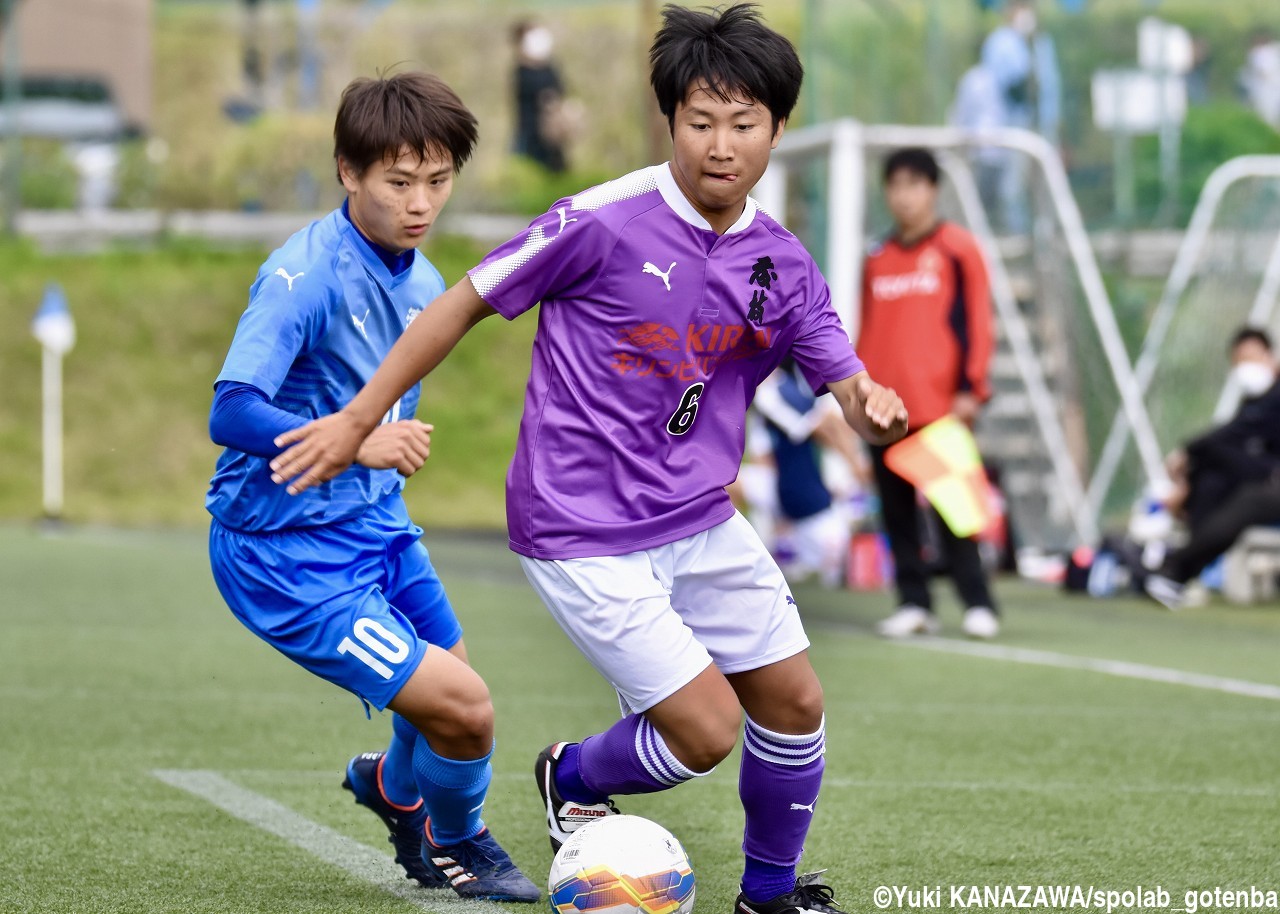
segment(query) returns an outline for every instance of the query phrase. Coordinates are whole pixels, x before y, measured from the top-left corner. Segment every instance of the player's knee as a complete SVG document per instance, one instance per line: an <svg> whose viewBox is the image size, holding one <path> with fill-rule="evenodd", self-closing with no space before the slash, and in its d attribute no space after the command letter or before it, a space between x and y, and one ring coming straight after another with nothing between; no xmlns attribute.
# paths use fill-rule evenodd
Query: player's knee
<svg viewBox="0 0 1280 914"><path fill-rule="evenodd" d="M824 694L820 683L815 676L812 680L796 688L781 710L786 719L782 729L791 733L814 733L822 726L824 711Z"/></svg>
<svg viewBox="0 0 1280 914"><path fill-rule="evenodd" d="M441 753L454 758L478 758L488 753L493 743L494 733L494 710L486 689L483 695L470 696L465 700L452 702L449 712L437 728L436 739L445 751Z"/></svg>
<svg viewBox="0 0 1280 914"><path fill-rule="evenodd" d="M678 760L691 771L700 773L708 771L722 762L734 749L740 727L740 716L726 714L704 719L685 733L675 735L667 739L668 745Z"/></svg>
<svg viewBox="0 0 1280 914"><path fill-rule="evenodd" d="M491 738L494 724L494 710L487 688L481 693L459 703L455 711L455 726L460 736L478 738Z"/></svg>
<svg viewBox="0 0 1280 914"><path fill-rule="evenodd" d="M702 749L702 753L696 764L691 766L695 771L704 772L709 770L717 765L730 755L736 745L739 728L736 719L732 724L719 726L707 734Z"/></svg>

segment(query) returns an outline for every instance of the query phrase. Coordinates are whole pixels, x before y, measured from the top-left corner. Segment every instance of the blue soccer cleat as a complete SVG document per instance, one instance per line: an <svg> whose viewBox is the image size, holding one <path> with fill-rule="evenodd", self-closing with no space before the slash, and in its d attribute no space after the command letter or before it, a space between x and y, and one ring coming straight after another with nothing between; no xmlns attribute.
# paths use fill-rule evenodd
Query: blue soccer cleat
<svg viewBox="0 0 1280 914"><path fill-rule="evenodd" d="M415 879L426 888L447 888L449 883L423 862L422 851L424 828L427 816L425 805L421 799L411 808L402 807L387 801L381 788L381 773L385 752L369 752L355 757L348 763L342 787L353 793L356 803L369 809L377 814L389 831L388 840L395 848L395 859L406 872L406 878Z"/></svg>
<svg viewBox="0 0 1280 914"><path fill-rule="evenodd" d="M426 826L426 835L422 843L422 856L425 864L462 898L505 902L534 903L540 901L541 891L516 866L486 828L473 837L448 846L437 846L432 839L429 820Z"/></svg>

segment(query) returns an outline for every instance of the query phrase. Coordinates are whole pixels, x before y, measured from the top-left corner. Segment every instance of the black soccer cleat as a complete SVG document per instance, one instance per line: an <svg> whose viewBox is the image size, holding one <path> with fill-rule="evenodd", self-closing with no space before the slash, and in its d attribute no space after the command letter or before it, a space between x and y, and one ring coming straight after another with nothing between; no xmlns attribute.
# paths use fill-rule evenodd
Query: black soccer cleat
<svg viewBox="0 0 1280 914"><path fill-rule="evenodd" d="M816 879L820 877L825 870L800 876L793 891L776 897L765 903L755 903L748 901L744 895L740 894L735 902L734 914L805 914L810 911L819 914L842 914L839 903L834 900L834 892L829 886L816 883Z"/></svg>
<svg viewBox="0 0 1280 914"><path fill-rule="evenodd" d="M557 852L570 835L579 828L602 817L618 814L619 811L612 801L607 799L601 803L585 804L565 800L556 788L554 774L564 749L573 743L561 742L547 747L539 755L535 764L535 776L546 812L549 838L553 853Z"/></svg>
<svg viewBox="0 0 1280 914"><path fill-rule="evenodd" d="M386 799L381 788L381 772L385 752L370 752L356 756L348 763L342 787L354 795L356 803L369 809L377 814L389 831L388 840L395 848L395 859L406 872L406 878L414 879L427 888L448 888L450 883L424 862L421 854L427 813L424 802L420 798L417 805L407 809L391 803Z"/></svg>

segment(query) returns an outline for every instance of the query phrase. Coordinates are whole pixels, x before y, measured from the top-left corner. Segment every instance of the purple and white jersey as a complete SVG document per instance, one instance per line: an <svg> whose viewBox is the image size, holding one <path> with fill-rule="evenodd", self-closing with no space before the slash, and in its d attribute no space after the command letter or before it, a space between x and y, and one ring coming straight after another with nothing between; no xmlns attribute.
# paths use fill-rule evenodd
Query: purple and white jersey
<svg viewBox="0 0 1280 914"><path fill-rule="evenodd" d="M644 169L560 201L519 235L489 254L469 275L482 299L509 320L542 302L523 417L507 484L507 511L511 549L539 560L619 555L670 543L722 523L734 513L724 488L736 478L743 454L745 415L758 385L790 352L815 389L863 370L830 301L826 282L800 242L748 199L743 216L721 237L684 197L666 164Z"/></svg>

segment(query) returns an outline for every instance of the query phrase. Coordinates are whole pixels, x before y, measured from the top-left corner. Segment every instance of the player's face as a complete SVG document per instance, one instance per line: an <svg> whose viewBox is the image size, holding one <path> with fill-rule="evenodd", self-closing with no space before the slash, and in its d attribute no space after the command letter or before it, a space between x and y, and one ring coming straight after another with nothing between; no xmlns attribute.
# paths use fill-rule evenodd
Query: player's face
<svg viewBox="0 0 1280 914"><path fill-rule="evenodd" d="M749 100L724 101L703 87L694 87L677 107L672 128L673 142L672 172L679 187L697 211L721 234L730 228L743 212L746 198L767 167L771 150L776 147L783 131L782 121L774 131L771 113L763 104Z"/></svg>
<svg viewBox="0 0 1280 914"><path fill-rule="evenodd" d="M899 168L891 175L885 185L885 198L890 213L902 234L911 235L931 228L936 219L937 187L921 174L906 168Z"/></svg>
<svg viewBox="0 0 1280 914"><path fill-rule="evenodd" d="M454 172L451 155L429 154L421 160L407 145L399 150L394 160L382 159L371 164L362 175L356 176L342 159L339 163L340 172L349 200L349 212L354 223L367 238L387 249L399 252L418 247L452 192Z"/></svg>

